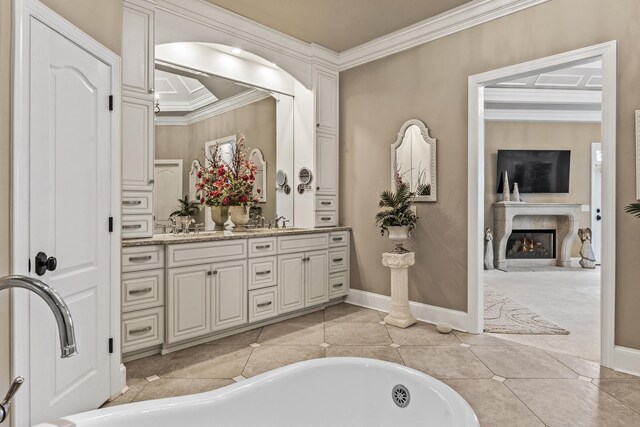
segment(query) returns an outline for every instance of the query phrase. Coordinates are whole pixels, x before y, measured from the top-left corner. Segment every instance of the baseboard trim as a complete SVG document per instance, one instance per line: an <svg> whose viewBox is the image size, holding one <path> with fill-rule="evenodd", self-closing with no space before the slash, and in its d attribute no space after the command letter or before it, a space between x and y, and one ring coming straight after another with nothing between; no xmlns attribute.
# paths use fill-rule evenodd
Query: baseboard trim
<svg viewBox="0 0 640 427"><path fill-rule="evenodd" d="M640 350L619 346L614 346L614 369L618 371L638 376L640 376Z"/></svg>
<svg viewBox="0 0 640 427"><path fill-rule="evenodd" d="M442 323L447 323L451 325L453 329L461 331L467 331L468 314L465 312L443 308L411 301L409 302L412 313L418 320L433 324ZM345 302L362 307L388 312L391 300L389 296L382 295L365 291L350 289Z"/></svg>

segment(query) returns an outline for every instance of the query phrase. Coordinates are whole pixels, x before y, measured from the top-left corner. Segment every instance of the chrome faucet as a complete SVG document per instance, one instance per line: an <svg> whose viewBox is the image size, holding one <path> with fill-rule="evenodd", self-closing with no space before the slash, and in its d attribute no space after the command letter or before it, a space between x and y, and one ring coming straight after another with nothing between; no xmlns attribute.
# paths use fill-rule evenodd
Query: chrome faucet
<svg viewBox="0 0 640 427"><path fill-rule="evenodd" d="M283 216L278 217L276 213L276 217L274 221L274 228L278 229L279 228L279 221L282 220L283 220L283 229L284 227L284 223L285 217Z"/></svg>
<svg viewBox="0 0 640 427"><path fill-rule="evenodd" d="M60 340L61 359L71 357L77 354L77 350L73 322L69 309L57 291L50 286L37 279L25 276L15 275L0 278L0 291L12 288L22 288L32 292L41 297L47 304L51 310L57 323ZM4 421L8 414L11 400L24 381L24 377L17 377L13 382L5 398L0 404L0 424Z"/></svg>

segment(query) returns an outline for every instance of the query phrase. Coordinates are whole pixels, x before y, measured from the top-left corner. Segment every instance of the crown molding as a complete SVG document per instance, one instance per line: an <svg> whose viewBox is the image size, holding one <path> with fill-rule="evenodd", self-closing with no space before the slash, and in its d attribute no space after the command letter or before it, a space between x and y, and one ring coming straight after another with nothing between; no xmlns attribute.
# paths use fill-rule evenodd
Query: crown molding
<svg viewBox="0 0 640 427"><path fill-rule="evenodd" d="M219 41L224 44L232 40L233 45L261 56L284 67L301 79L299 64L316 64L340 71L344 71L455 33L546 2L551 0L473 0L463 5L342 52L338 53L317 44L305 42L217 6L201 0L146 0L160 10L175 15L217 31L222 37ZM169 42L161 39L160 43Z"/></svg>
<svg viewBox="0 0 640 427"><path fill-rule="evenodd" d="M338 71L344 71L443 37L543 3L550 0L475 0L420 22L347 50L338 55Z"/></svg>
<svg viewBox="0 0 640 427"><path fill-rule="evenodd" d="M254 89L223 100L215 103L207 107L179 117L163 116L157 116L155 119L155 125L176 126L186 126L216 116L270 97L269 93L260 90Z"/></svg>
<svg viewBox="0 0 640 427"><path fill-rule="evenodd" d="M207 91L207 93L195 99L188 101L162 101L161 99L157 100L162 111L194 111L217 101L217 99L214 95Z"/></svg>

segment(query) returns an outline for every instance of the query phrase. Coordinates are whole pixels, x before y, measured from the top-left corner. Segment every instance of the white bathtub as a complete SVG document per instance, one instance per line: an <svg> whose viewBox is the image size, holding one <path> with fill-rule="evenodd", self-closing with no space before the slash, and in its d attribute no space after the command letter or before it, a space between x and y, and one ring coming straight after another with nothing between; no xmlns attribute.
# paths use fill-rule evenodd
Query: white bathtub
<svg viewBox="0 0 640 427"><path fill-rule="evenodd" d="M234 427L343 426L383 426L478 427L479 423L472 409L462 397L445 384L423 373L395 364L377 360L358 358L327 358L302 362L284 367L220 389L194 395L147 401L91 411L38 425L41 427L103 427L107 426L130 427L207 427L230 426ZM399 408L392 397L392 391L399 383L409 391L408 405ZM401 402L404 396L402 391L397 392Z"/></svg>

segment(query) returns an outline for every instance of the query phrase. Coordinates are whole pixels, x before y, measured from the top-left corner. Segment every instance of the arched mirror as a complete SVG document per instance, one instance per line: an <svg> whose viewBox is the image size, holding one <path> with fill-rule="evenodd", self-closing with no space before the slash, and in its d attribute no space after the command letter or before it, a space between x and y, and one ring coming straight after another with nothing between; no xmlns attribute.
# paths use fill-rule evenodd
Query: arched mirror
<svg viewBox="0 0 640 427"><path fill-rule="evenodd" d="M396 142L391 147L391 185L392 191L396 191L399 182L404 182L408 183L412 191L416 193L415 202L435 202L437 193L436 180L436 139L430 137L428 128L421 120L411 119L404 123L400 129Z"/></svg>

